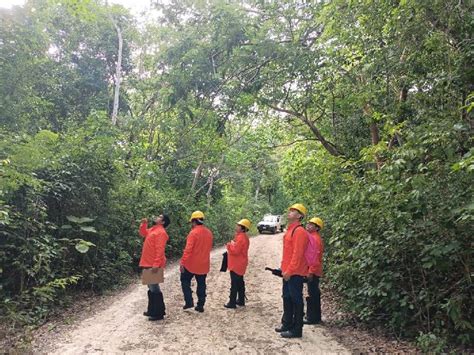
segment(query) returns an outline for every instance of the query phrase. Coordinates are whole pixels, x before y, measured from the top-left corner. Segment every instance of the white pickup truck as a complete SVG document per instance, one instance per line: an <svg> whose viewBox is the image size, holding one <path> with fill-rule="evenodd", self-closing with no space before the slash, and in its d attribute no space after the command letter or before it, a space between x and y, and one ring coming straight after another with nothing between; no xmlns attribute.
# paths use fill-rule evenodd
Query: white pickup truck
<svg viewBox="0 0 474 355"><path fill-rule="evenodd" d="M270 232L273 234L283 231L285 226L283 219L283 217L279 215L273 215L267 214L263 217L263 221L258 222L257 227L259 233L263 233L265 231Z"/></svg>

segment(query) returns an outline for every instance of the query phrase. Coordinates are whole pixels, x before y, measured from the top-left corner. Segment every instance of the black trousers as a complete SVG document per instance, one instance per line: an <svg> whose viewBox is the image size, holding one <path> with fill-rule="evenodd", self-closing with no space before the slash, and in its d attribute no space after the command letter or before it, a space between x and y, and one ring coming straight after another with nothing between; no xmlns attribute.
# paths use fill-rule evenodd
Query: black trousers
<svg viewBox="0 0 474 355"><path fill-rule="evenodd" d="M321 298L320 285L319 287L320 281L320 277L316 276L312 276L314 277L310 280L309 278L307 283L309 296L307 299L307 320L312 323L319 323L321 320Z"/></svg>
<svg viewBox="0 0 474 355"><path fill-rule="evenodd" d="M230 270L231 285L229 302L232 304L245 304L245 283L243 275L239 275L236 273Z"/></svg>

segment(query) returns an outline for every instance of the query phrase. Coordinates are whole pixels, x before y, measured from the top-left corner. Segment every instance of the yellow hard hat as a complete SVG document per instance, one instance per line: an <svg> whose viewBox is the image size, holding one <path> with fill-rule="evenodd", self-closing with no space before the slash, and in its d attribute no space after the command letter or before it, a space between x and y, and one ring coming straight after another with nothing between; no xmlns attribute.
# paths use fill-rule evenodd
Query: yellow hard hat
<svg viewBox="0 0 474 355"><path fill-rule="evenodd" d="M309 222L314 224L320 227L320 229L323 229L324 225L324 224L323 220L317 217L314 217L310 219Z"/></svg>
<svg viewBox="0 0 474 355"><path fill-rule="evenodd" d="M191 215L190 219L189 220L190 223L193 219L204 219L204 213L200 211L194 211Z"/></svg>
<svg viewBox="0 0 474 355"><path fill-rule="evenodd" d="M300 212L301 214L305 215L307 214L307 210L305 206L303 204L297 203L289 207L289 211L290 209L294 209Z"/></svg>
<svg viewBox="0 0 474 355"><path fill-rule="evenodd" d="M250 229L251 225L251 222L247 219L242 219L236 224L246 227L248 229Z"/></svg>

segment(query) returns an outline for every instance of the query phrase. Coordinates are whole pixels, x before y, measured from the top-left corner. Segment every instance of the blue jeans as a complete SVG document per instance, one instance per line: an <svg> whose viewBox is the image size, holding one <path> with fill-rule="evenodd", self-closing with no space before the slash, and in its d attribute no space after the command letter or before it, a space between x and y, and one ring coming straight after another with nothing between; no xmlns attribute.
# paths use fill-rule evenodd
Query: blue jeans
<svg viewBox="0 0 474 355"><path fill-rule="evenodd" d="M193 305L194 303L192 295L191 285L191 281L194 276L197 283L197 288L196 292L198 297L198 301L197 305L203 307L205 303L206 297L206 278L207 274L200 275L198 274L194 274L190 272L184 267L184 272L181 273L180 279L183 293L186 306L187 305Z"/></svg>
<svg viewBox="0 0 474 355"><path fill-rule="evenodd" d="M283 281L282 293L282 297L290 299L293 304L298 304L303 305L303 276L294 275L287 281Z"/></svg>
<svg viewBox="0 0 474 355"><path fill-rule="evenodd" d="M161 291L159 284L150 284L149 283L148 288L152 293L160 293Z"/></svg>

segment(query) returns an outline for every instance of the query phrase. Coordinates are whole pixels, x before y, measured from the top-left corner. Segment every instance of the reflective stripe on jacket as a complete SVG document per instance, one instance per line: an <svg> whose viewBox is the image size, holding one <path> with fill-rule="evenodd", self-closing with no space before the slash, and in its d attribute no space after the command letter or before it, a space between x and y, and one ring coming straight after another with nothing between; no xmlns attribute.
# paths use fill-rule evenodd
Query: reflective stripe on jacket
<svg viewBox="0 0 474 355"><path fill-rule="evenodd" d="M165 229L162 225L156 225L148 229L146 221L140 225L139 234L144 237L144 241L142 249L142 252L139 264L140 267L159 267L164 268L166 264L166 260L165 251L166 244L169 238Z"/></svg>
<svg viewBox="0 0 474 355"><path fill-rule="evenodd" d="M213 242L213 236L211 231L206 227L202 225L196 225L191 230L187 237L186 244L180 263L183 266L191 273L200 275L207 274L210 269L210 254Z"/></svg>
<svg viewBox="0 0 474 355"><path fill-rule="evenodd" d="M228 267L229 271L232 271L241 276L245 274L248 263L248 259L249 239L246 233L241 232L236 234L233 241L226 244L226 248L228 252Z"/></svg>
<svg viewBox="0 0 474 355"><path fill-rule="evenodd" d="M312 237L316 244L317 248L319 252L317 256L317 262L314 266L310 266L309 269L309 273L321 277L323 274L323 261L324 245L320 235L317 231L313 231L315 232L310 233L310 237Z"/></svg>
<svg viewBox="0 0 474 355"><path fill-rule="evenodd" d="M288 228L283 238L283 255L281 265L282 272L291 276L293 275L308 276L308 266L304 255L308 242L308 236L306 231L303 227L295 229L297 227L301 225L298 221L288 226Z"/></svg>

